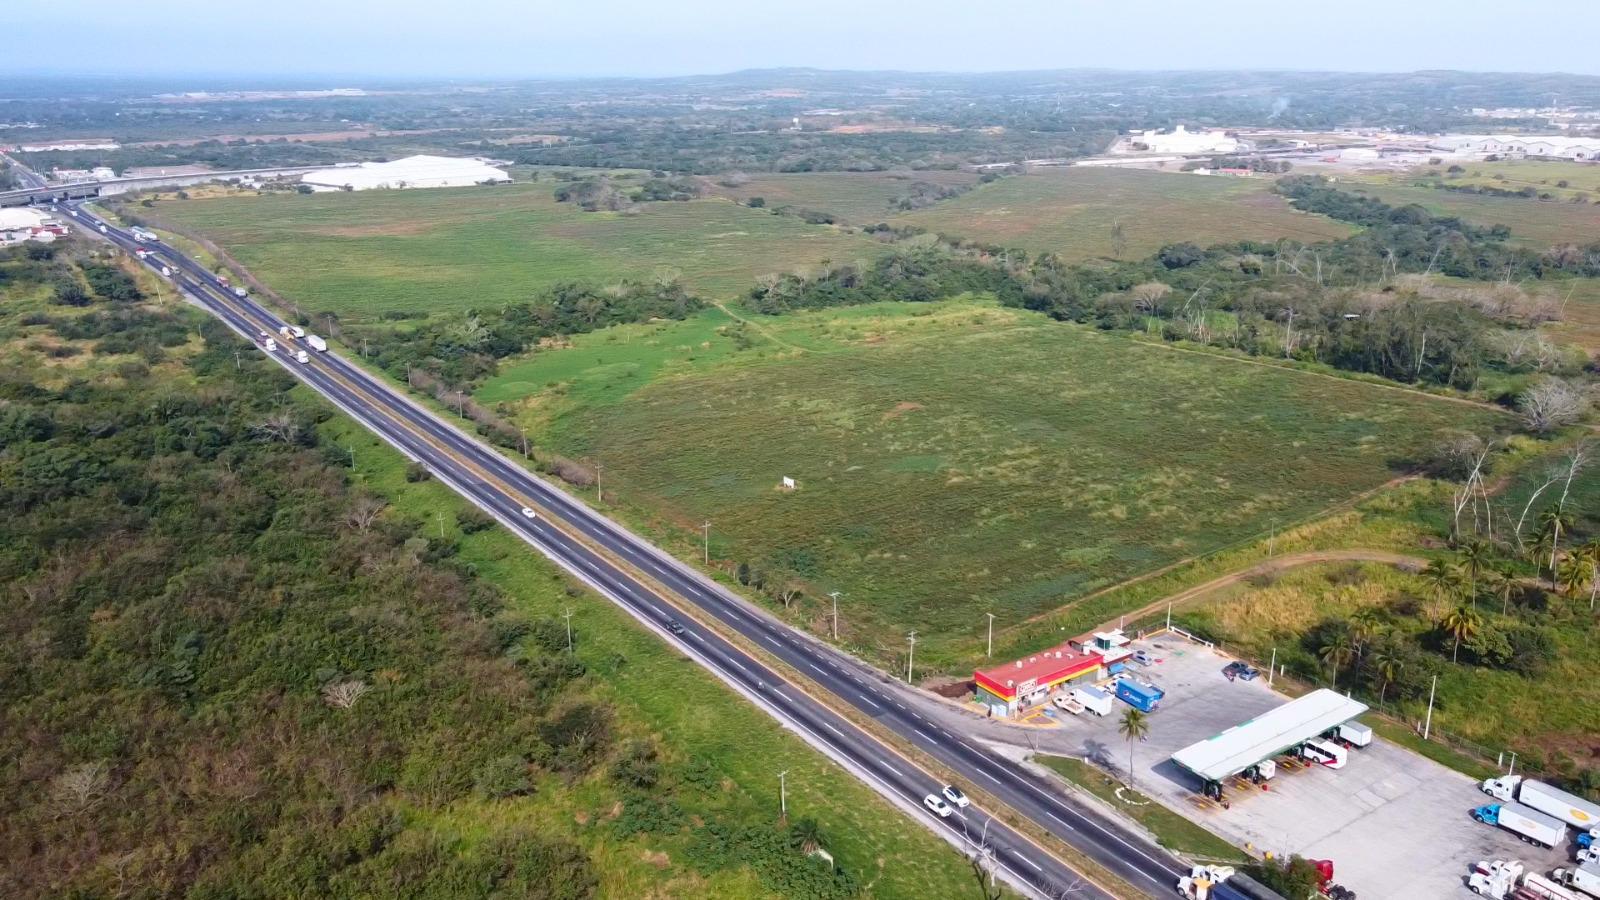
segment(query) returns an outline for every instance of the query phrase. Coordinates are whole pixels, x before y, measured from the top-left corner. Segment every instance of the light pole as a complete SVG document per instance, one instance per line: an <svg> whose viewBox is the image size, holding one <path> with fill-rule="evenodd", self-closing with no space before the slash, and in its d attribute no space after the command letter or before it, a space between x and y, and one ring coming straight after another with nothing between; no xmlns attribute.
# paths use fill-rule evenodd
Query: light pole
<svg viewBox="0 0 1600 900"><path fill-rule="evenodd" d="M703 539L703 563L709 567L709 529L712 523L708 520L702 523Z"/></svg>
<svg viewBox="0 0 1600 900"><path fill-rule="evenodd" d="M1276 654L1276 649L1275 645L1272 649L1271 663L1269 665L1269 676L1268 683L1269 687L1273 684L1273 680L1275 676L1276 664L1275 666Z"/></svg>
<svg viewBox="0 0 1600 900"><path fill-rule="evenodd" d="M992 656L992 647L993 629L995 614L991 613L986 613L988 620L988 637L987 642L986 657Z"/></svg>
<svg viewBox="0 0 1600 900"><path fill-rule="evenodd" d="M603 470L603 464L597 462L595 465L596 477L597 499L597 503L603 502L602 476Z"/></svg>
<svg viewBox="0 0 1600 900"><path fill-rule="evenodd" d="M914 649L916 641L916 633L913 629L908 635L909 649L908 654L907 681L908 685L912 683L913 675L913 671Z"/></svg>
<svg viewBox="0 0 1600 900"><path fill-rule="evenodd" d="M830 592L829 596L832 600L832 636L835 641L838 641L838 599L841 594L838 590Z"/></svg>
<svg viewBox="0 0 1600 900"><path fill-rule="evenodd" d="M1428 741L1431 731L1431 718L1434 701L1437 682L1437 675L1434 675L1430 687L1430 694L1424 726L1423 739Z"/></svg>
<svg viewBox="0 0 1600 900"><path fill-rule="evenodd" d="M458 418L464 418L464 392L458 390Z"/></svg>
<svg viewBox="0 0 1600 900"><path fill-rule="evenodd" d="M779 772L780 784L780 819L786 819L786 780L787 770Z"/></svg>
<svg viewBox="0 0 1600 900"><path fill-rule="evenodd" d="M574 613L573 609L569 607L564 611L563 616L566 621L567 638L569 654L573 653L573 643L571 625L571 619Z"/></svg>

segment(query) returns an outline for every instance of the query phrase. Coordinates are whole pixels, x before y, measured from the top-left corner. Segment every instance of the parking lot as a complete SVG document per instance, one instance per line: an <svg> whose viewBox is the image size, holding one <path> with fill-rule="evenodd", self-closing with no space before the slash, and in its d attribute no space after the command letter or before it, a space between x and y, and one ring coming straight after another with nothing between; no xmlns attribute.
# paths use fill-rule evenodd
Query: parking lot
<svg viewBox="0 0 1600 900"><path fill-rule="evenodd" d="M1367 748L1351 751L1348 764L1337 771L1318 766L1281 769L1265 790L1228 787L1229 809L1202 799L1198 781L1168 760L1173 752L1245 721L1287 700L1267 686L1265 675L1252 681L1228 681L1220 672L1230 659L1202 646L1166 635L1135 645L1151 649L1157 664L1133 671L1167 691L1159 709L1151 715L1149 738L1133 750L1136 785L1159 801L1235 843L1258 852L1333 859L1336 879L1363 898L1469 897L1463 878L1479 859L1511 858L1542 872L1568 864L1565 851L1532 848L1508 832L1473 822L1469 810L1489 800L1468 777L1378 738ZM1110 716L1067 718L1051 745L1068 747L1119 772L1127 768L1128 744L1117 732L1117 721L1126 706L1119 701Z"/></svg>

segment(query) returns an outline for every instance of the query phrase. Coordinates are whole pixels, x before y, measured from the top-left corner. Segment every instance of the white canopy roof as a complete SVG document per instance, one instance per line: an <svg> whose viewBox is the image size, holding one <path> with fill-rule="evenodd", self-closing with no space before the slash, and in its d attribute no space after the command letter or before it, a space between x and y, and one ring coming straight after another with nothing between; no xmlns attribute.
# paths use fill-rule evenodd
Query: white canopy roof
<svg viewBox="0 0 1600 900"><path fill-rule="evenodd" d="M1328 689L1319 689L1210 738L1180 750L1171 757L1179 766L1208 781L1219 781L1359 716L1368 710L1368 706Z"/></svg>

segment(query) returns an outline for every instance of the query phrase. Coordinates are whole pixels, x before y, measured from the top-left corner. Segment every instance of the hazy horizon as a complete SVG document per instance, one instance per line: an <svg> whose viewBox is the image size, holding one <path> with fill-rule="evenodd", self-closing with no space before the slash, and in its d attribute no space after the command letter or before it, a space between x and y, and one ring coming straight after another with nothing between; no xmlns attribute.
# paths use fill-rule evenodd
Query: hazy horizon
<svg viewBox="0 0 1600 900"><path fill-rule="evenodd" d="M1221 11L1175 0L1149 0L1145 4L1015 2L998 6L930 0L913 12L839 0L769 6L706 0L685 9L634 0L597 0L580 6L483 0L448 5L397 0L375 11L299 0L220 7L183 0L114 4L96 1L65 22L58 7L33 3L8 10L9 47L0 75L52 75L427 80L689 76L777 68L968 74L1061 69L1111 69L1123 71L1260 70L1397 73L1439 69L1469 72L1600 75L1600 60L1586 45L1600 15L1587 6L1546 0L1529 0L1515 9L1485 5L1439 11L1378 0L1296 6L1248 0ZM1506 40L1508 20L1562 22L1569 27L1541 29L1539 40ZM129 64L118 63L118 46L130 47ZM63 56L65 46L86 48L80 55Z"/></svg>

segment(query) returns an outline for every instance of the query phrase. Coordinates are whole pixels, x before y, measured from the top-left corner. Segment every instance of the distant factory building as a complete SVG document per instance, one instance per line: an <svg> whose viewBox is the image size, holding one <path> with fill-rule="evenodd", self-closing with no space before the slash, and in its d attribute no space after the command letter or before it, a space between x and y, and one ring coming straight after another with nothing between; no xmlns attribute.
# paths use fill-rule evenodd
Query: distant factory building
<svg viewBox="0 0 1600 900"><path fill-rule="evenodd" d="M1171 133L1162 133L1157 130L1148 130L1136 132L1127 138L1128 147L1135 152L1182 154L1228 153L1237 152L1242 146L1240 141L1221 130L1190 132L1182 125L1178 125Z"/></svg>
<svg viewBox="0 0 1600 900"><path fill-rule="evenodd" d="M342 166L306 174L300 182L320 191L424 188L466 186L509 183L513 180L507 172L480 158L457 158L426 155L418 155L388 162L372 162L351 166Z"/></svg>
<svg viewBox="0 0 1600 900"><path fill-rule="evenodd" d="M1494 154L1505 156L1567 159L1578 161L1600 160L1600 137L1583 137L1536 135L1447 135L1433 142L1435 148L1458 152Z"/></svg>

